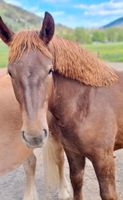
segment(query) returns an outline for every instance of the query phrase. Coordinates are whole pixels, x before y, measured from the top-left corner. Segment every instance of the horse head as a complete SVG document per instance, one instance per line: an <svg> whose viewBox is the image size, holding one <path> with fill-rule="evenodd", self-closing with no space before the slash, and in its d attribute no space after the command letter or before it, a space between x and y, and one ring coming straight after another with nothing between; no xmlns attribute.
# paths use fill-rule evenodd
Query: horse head
<svg viewBox="0 0 123 200"><path fill-rule="evenodd" d="M28 146L33 148L42 146L48 136L48 132L47 113L48 107L49 89L51 85L52 81L52 73L50 73L53 66L52 57L48 49L48 45L52 38L54 34L54 21L52 16L46 11L42 26L41 31L22 31L17 33L13 33L6 25L0 17L0 36L3 41L9 46L9 52L8 71L9 75L10 75L16 98L20 105L22 116L22 125L21 132L23 140Z"/></svg>

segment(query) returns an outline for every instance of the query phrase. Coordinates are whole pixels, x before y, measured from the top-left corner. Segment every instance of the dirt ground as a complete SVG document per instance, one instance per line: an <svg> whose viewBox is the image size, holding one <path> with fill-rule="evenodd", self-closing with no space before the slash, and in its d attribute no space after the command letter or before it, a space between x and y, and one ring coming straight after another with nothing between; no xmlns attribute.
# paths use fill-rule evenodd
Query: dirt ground
<svg viewBox="0 0 123 200"><path fill-rule="evenodd" d="M22 200L23 196L25 177L22 165L20 167L4 176L0 176L0 200ZM87 200L101 200L99 194L99 188L98 186L96 177L92 166L90 162L87 160L85 173L84 184L84 199ZM119 200L123 200L123 150L121 150L114 153L115 157L116 156L115 160L116 164L116 177L117 189L119 196ZM41 151L36 154L38 158L37 170L36 177L36 183L39 195L39 200L47 200L45 194L46 189L45 191L43 172L42 162L41 155ZM112 63L111 65L117 69L119 70L123 69L123 63ZM57 194L53 194L51 198L51 200L57 200ZM66 163L66 176L68 173L68 167Z"/></svg>

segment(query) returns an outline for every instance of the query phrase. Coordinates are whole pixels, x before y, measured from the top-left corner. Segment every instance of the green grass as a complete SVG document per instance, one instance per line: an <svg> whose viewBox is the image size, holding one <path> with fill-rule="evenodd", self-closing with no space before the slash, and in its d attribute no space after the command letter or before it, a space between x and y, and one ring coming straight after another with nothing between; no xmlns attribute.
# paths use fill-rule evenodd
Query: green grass
<svg viewBox="0 0 123 200"><path fill-rule="evenodd" d="M8 60L8 48L1 40L0 43L0 68L5 67L6 67Z"/></svg>
<svg viewBox="0 0 123 200"><path fill-rule="evenodd" d="M96 52L99 56L101 58L107 61L114 62L123 62L123 42L119 43L101 43L100 45L100 43L88 45L86 45L84 46L94 52Z"/></svg>
<svg viewBox="0 0 123 200"><path fill-rule="evenodd" d="M100 44L100 43L88 45L83 45L88 49L89 49L94 52L96 52L99 56L101 58L107 61L114 62L123 62L123 42L121 43L106 43ZM8 59L8 48L1 40L0 43L0 67L5 67L7 65Z"/></svg>

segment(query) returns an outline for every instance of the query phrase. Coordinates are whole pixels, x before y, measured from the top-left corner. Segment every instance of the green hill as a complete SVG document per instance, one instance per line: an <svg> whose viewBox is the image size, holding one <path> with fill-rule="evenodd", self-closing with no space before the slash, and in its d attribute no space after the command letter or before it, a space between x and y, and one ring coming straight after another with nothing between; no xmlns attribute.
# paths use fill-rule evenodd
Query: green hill
<svg viewBox="0 0 123 200"><path fill-rule="evenodd" d="M19 7L6 3L2 0L0 0L0 14L9 27L13 29L12 30L16 31L17 30L25 28L30 28L34 27L37 28L37 27L39 28L41 24L42 18L38 16Z"/></svg>
<svg viewBox="0 0 123 200"><path fill-rule="evenodd" d="M11 29L14 31L30 28L39 29L41 25L42 19L42 18L32 13L17 6L12 5L7 3L2 0L0 0L0 15ZM56 26L56 31L59 35L60 34L62 30L63 34L65 31L65 33L71 30L71 29L67 27L60 24L59 24L57 25Z"/></svg>

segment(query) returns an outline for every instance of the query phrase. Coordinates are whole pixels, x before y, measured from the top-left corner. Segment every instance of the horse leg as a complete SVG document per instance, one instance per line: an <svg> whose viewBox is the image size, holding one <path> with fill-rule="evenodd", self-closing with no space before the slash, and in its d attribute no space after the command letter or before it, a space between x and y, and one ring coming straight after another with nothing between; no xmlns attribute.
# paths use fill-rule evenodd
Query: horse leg
<svg viewBox="0 0 123 200"><path fill-rule="evenodd" d="M59 177L59 199L62 200L66 200L71 199L70 190L70 186L65 176L64 165L65 164L64 159L64 152L63 148L61 144L56 144L58 145L56 151L56 162L58 167Z"/></svg>
<svg viewBox="0 0 123 200"><path fill-rule="evenodd" d="M117 193L116 194L115 177L115 165L113 155L113 151L104 152L102 149L99 154L99 150L98 150L95 152L94 159L92 159L92 162L98 179L100 190L100 195L102 199L103 200L118 200ZM98 156L97 154L98 151Z"/></svg>
<svg viewBox="0 0 123 200"><path fill-rule="evenodd" d="M26 176L26 184L24 196L24 200L38 200L38 197L35 184L35 176L36 162L36 158L34 154L33 154L24 162L23 167L24 165L24 169Z"/></svg>
<svg viewBox="0 0 123 200"><path fill-rule="evenodd" d="M65 177L64 168L64 151L62 145L59 140L59 139L55 137L50 133L49 137L48 138L47 142L43 148L43 162L45 178L46 183L45 183L48 187L49 188L53 189L57 187L59 187L59 199L68 200L66 199L71 199L70 196L70 188L68 183Z"/></svg>
<svg viewBox="0 0 123 200"><path fill-rule="evenodd" d="M85 158L84 156L82 157L79 155L75 153L71 152L66 152L67 157L68 159L70 170L70 177L73 189L73 199L76 200L83 200L82 193L83 178L85 165Z"/></svg>

